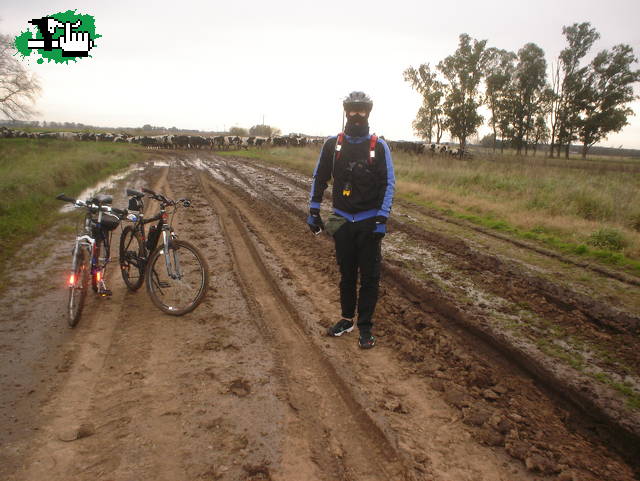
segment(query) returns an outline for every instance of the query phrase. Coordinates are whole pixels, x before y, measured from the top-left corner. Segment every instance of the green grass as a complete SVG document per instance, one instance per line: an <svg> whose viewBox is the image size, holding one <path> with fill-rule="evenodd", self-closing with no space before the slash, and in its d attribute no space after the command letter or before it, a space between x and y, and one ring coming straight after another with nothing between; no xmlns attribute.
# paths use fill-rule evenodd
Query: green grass
<svg viewBox="0 0 640 481"><path fill-rule="evenodd" d="M125 144L82 142L42 139L1 139L0 144L0 277L6 262L18 249L25 242L41 233L45 229L60 215L58 211L63 204L55 199L56 195L63 192L70 196L78 195L82 190L137 161L143 158L144 152L137 147Z"/></svg>
<svg viewBox="0 0 640 481"><path fill-rule="evenodd" d="M637 393L630 384L627 383L615 382L608 374L601 372L596 373L590 373L589 375L593 378L604 384L606 384L610 386L621 394L626 398L627 406L635 410L640 410L640 394Z"/></svg>

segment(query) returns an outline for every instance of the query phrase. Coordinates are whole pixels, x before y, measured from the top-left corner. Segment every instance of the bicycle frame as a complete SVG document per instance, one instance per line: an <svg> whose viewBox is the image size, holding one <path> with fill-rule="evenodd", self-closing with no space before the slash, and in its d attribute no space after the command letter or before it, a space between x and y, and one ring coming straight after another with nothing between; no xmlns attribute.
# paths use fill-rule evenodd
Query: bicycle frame
<svg viewBox="0 0 640 481"><path fill-rule="evenodd" d="M85 216L83 231L76 237L73 251L72 270L75 273L77 269L77 254L79 249L86 248L90 256L91 264L91 272L92 280L98 288L105 288L103 275L107 265L110 261L110 249L111 233L100 228L102 217L105 212L122 215L124 211L106 206L97 205L82 201L73 199L61 194L58 199L73 203L77 207L83 207L87 209ZM100 252L100 240L101 240L105 247L105 253L104 262L101 263ZM77 288L78 279L69 278L69 287L73 287ZM95 231L101 236L101 239L96 238ZM96 213L98 214L96 219L93 218ZM95 229L102 229L98 231Z"/></svg>
<svg viewBox="0 0 640 481"><path fill-rule="evenodd" d="M120 239L120 261L122 276L129 289L133 291L138 289L144 280L151 300L162 311L169 315L180 316L190 312L198 306L206 294L208 283L208 268L203 256L196 247L186 241L179 240L172 226L177 210L181 207L191 207L191 201L187 199L173 200L143 187L141 192L133 189L127 189L130 207L136 214L126 216L134 225L124 229ZM160 203L159 213L151 218L144 220L144 204L141 199L145 196ZM157 222L145 235L145 225L152 222Z"/></svg>

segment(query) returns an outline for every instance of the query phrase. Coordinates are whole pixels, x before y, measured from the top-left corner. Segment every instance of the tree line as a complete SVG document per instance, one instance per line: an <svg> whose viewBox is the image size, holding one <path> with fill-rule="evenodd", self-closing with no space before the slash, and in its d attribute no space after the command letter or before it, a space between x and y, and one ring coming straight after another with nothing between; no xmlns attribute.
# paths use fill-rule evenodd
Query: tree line
<svg viewBox="0 0 640 481"><path fill-rule="evenodd" d="M640 80L640 70L634 70L631 65L638 61L631 46L622 44L598 52L589 63L585 59L601 35L587 22L563 27L562 31L568 44L551 64L551 75L547 76L548 67L543 49L534 43L526 43L517 53L493 47L487 47L487 40L475 40L465 33L460 35L457 50L432 68L429 63L404 70L404 78L423 98L413 126L417 134L429 142L439 143L446 130L459 141L461 153L466 148L467 140L485 121L478 111L480 105L486 105L490 113L488 123L492 131L493 149L510 145L520 154L537 149L540 144L548 144L548 154L568 157L572 142L579 141L582 145L582 156L586 157L590 148L611 133L620 131L633 113L628 104L636 98L632 87Z"/></svg>

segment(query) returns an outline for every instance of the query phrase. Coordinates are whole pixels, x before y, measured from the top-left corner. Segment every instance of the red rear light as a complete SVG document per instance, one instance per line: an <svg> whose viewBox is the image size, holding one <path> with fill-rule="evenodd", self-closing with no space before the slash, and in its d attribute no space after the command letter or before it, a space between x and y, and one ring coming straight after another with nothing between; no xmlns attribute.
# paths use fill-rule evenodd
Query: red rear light
<svg viewBox="0 0 640 481"><path fill-rule="evenodd" d="M70 287L71 286L75 285L75 274L72 273L69 277L68 283Z"/></svg>
<svg viewBox="0 0 640 481"><path fill-rule="evenodd" d="M168 220L169 214L165 212L166 213L162 213L162 219L165 223Z"/></svg>
<svg viewBox="0 0 640 481"><path fill-rule="evenodd" d="M100 282L101 278L101 273L99 270L96 274L96 278L97 282Z"/></svg>

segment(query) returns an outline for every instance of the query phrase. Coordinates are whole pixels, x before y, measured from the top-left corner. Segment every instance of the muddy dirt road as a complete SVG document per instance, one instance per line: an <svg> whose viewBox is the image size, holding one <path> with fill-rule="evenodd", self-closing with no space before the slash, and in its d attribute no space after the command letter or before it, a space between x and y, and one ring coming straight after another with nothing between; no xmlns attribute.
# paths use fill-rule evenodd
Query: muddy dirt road
<svg viewBox="0 0 640 481"><path fill-rule="evenodd" d="M64 276L70 256L71 220L60 224L27 247L15 261L17 277L2 295L0 330L0 479L7 480L470 480L632 480L637 471L632 443L638 427L637 415L616 391L594 381L591 371L619 377L624 364L628 383L638 377L637 316L639 301L631 295L637 287L608 276L596 294L584 274L577 282L574 266L438 219L428 212L403 204L394 208L395 220L384 244L385 266L376 326L378 346L369 352L358 350L356 333L335 339L324 336L325 329L339 317L336 267L331 238L311 236L304 222L309 179L253 161L203 154L160 154L114 187L115 205L124 205L123 186L149 186L170 196L193 198L193 208L182 212L174 225L180 237L192 242L204 252L211 272L209 296L194 312L176 319L155 309L144 291L128 293L113 263L107 279L114 293L112 299L91 298L76 329L66 328ZM537 342L546 329L568 331L590 353L588 370L569 370ZM592 346L616 346L616 356L598 357Z"/></svg>

